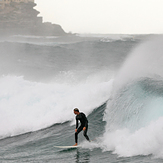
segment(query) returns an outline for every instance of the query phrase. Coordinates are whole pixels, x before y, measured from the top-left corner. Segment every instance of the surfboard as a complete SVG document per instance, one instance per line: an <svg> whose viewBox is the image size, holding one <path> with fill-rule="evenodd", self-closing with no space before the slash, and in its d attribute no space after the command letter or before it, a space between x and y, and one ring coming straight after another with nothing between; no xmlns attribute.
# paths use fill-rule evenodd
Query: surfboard
<svg viewBox="0 0 163 163"><path fill-rule="evenodd" d="M79 148L81 146L53 146L56 148L66 149L70 149Z"/></svg>

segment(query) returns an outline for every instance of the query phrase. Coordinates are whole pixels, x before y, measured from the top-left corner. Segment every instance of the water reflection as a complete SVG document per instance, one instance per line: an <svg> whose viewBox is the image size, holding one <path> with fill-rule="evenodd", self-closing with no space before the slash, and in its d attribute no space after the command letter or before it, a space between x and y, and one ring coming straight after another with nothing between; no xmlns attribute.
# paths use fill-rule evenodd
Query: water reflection
<svg viewBox="0 0 163 163"><path fill-rule="evenodd" d="M75 156L75 159L76 163L82 163L80 162L85 163L90 163L90 151L88 150L81 150L77 149Z"/></svg>

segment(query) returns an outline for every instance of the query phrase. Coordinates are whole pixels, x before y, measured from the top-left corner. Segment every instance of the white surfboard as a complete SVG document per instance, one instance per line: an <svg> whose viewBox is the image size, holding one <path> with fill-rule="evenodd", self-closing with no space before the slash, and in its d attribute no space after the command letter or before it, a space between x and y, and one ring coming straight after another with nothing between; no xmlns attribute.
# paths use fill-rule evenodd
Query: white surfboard
<svg viewBox="0 0 163 163"><path fill-rule="evenodd" d="M55 146L53 147L64 149L68 149L79 148L81 146Z"/></svg>

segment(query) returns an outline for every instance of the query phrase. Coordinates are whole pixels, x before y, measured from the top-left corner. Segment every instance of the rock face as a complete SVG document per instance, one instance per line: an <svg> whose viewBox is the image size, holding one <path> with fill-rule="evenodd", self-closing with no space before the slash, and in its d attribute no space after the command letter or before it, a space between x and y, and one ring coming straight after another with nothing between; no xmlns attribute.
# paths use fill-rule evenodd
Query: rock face
<svg viewBox="0 0 163 163"><path fill-rule="evenodd" d="M43 23L42 21L42 17L38 17L38 14L41 13L33 8L37 5L33 2L27 2L29 3L19 2L21 3L13 2L9 3L11 4L6 4L5 7L0 9L0 36L7 35L38 35L53 36L66 35L66 34L60 25L49 23Z"/></svg>

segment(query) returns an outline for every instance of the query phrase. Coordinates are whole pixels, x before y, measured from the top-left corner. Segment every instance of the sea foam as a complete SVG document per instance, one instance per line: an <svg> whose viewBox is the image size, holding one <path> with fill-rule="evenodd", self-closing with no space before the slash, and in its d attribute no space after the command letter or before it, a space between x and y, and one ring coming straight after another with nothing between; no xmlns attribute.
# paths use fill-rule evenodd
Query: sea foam
<svg viewBox="0 0 163 163"><path fill-rule="evenodd" d="M135 49L132 52L122 67L113 84L113 89L112 100L108 101L108 105L106 111L105 118L104 118L107 123L105 133L102 138L103 142L104 149L124 157L140 155L149 155L151 154L155 157L163 158L163 106L162 108L163 103L162 84L158 85L163 80L163 71L162 67L163 63L163 47L162 45L163 41L163 37L158 37L145 42L140 45ZM154 89L158 86L159 89ZM160 82L156 82L158 79Z"/></svg>
<svg viewBox="0 0 163 163"><path fill-rule="evenodd" d="M0 78L0 137L12 136L20 134L45 128L56 123L61 123L67 121L71 121L74 119L73 108L77 107L88 115L95 108L99 106L104 103L108 99L110 95L110 91L112 84L112 80L107 82L86 82L75 84L58 83L54 82L48 83L43 83L28 81L22 77L10 76L4 76Z"/></svg>

